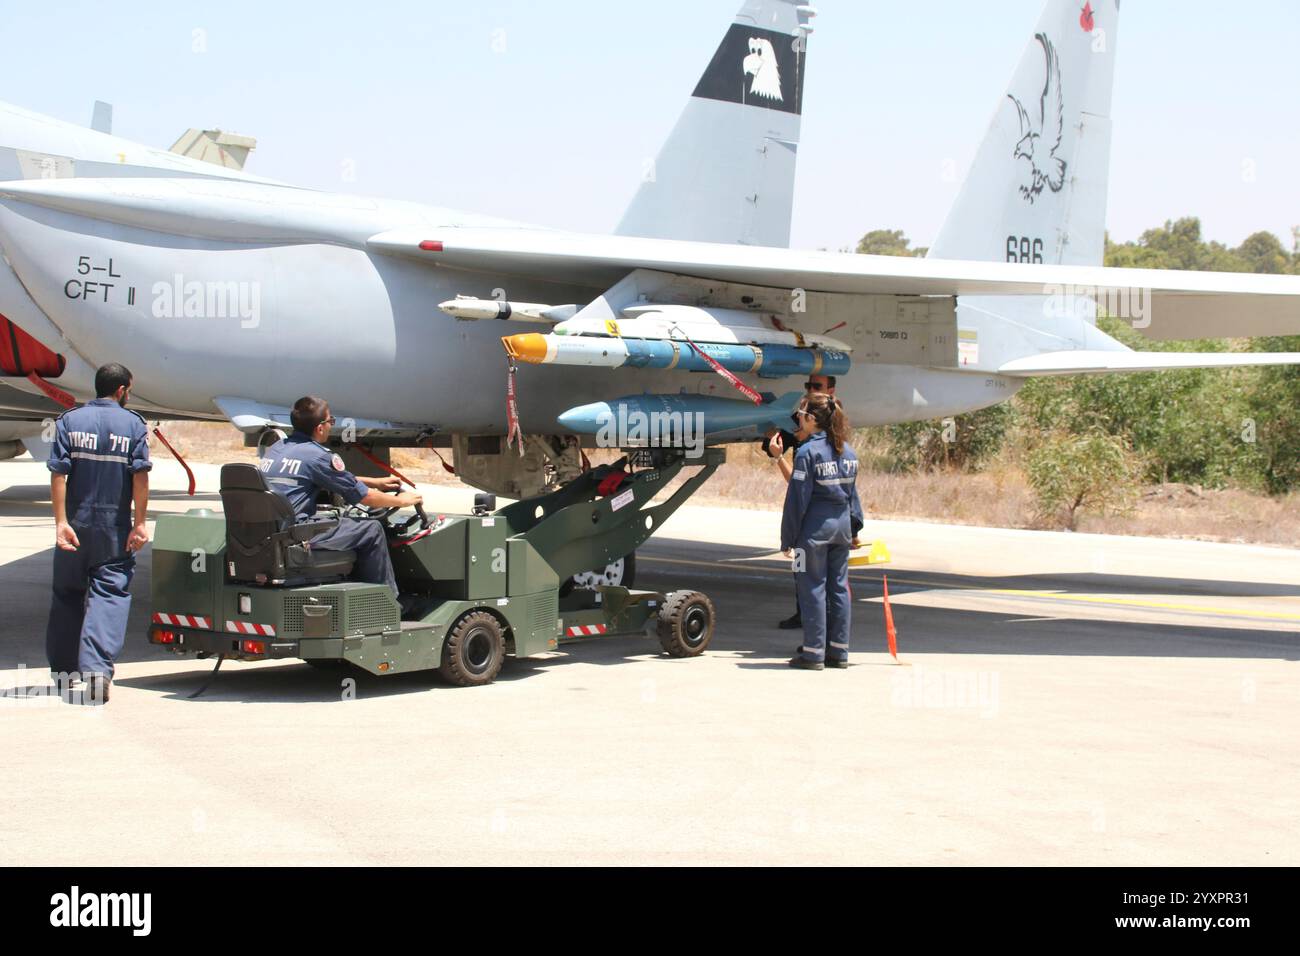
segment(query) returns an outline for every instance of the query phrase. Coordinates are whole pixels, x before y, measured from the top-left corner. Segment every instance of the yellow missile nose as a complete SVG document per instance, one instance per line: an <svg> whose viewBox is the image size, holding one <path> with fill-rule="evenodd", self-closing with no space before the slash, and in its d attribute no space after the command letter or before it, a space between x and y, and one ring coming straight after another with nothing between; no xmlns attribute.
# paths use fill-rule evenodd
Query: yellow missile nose
<svg viewBox="0 0 1300 956"><path fill-rule="evenodd" d="M545 336L540 333L522 333L502 337L502 343L509 356L513 359L531 364L545 364L548 349Z"/></svg>

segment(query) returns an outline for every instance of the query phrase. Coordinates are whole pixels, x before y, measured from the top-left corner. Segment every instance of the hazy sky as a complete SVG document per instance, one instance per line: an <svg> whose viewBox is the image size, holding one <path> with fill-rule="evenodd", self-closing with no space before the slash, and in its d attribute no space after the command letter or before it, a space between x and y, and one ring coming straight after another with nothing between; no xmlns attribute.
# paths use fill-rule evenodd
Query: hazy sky
<svg viewBox="0 0 1300 956"><path fill-rule="evenodd" d="M606 231L613 227L723 34L740 0L659 0L655 3L586 0L393 3L224 2L5 4L5 55L0 58L0 100L85 124L97 97L115 104L115 133L165 148L189 126L217 127L258 137L250 172L322 189L406 198L572 229ZM966 168L1037 20L1043 0L823 0L810 46L792 245L842 248L871 228L902 228L918 245L931 243L959 186L940 175L946 159ZM1300 65L1300 4L1290 0L1125 2L1120 26L1109 222L1113 237L1127 239L1171 217L1200 215L1208 236L1234 245L1257 229L1272 229L1290 244L1290 228L1300 222Z"/></svg>

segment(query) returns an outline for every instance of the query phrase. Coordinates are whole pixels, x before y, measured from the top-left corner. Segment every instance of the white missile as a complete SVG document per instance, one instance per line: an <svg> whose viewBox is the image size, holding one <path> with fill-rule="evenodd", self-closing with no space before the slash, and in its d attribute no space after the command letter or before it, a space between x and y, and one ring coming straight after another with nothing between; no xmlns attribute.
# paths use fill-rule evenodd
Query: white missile
<svg viewBox="0 0 1300 956"><path fill-rule="evenodd" d="M733 372L758 374L767 377L816 374L842 375L848 372L852 360L846 352L781 345L754 346L746 344L696 343L692 346L680 341L650 340L609 336L585 336L521 333L503 337L502 342L510 358L529 363L612 368L673 369L684 371L715 371L715 363Z"/></svg>
<svg viewBox="0 0 1300 956"><path fill-rule="evenodd" d="M459 320L517 320L553 324L570 318L578 312L578 305L553 306L537 303L512 302L493 299L481 299L458 295L456 299L439 303L439 309Z"/></svg>
<svg viewBox="0 0 1300 956"><path fill-rule="evenodd" d="M853 352L852 346L823 334L805 333L786 327L780 318L772 314L682 305L646 305L631 306L622 310L620 321L579 317L560 322L554 330L557 335L578 336L617 336L625 338L653 340L741 345L815 347L838 352Z"/></svg>

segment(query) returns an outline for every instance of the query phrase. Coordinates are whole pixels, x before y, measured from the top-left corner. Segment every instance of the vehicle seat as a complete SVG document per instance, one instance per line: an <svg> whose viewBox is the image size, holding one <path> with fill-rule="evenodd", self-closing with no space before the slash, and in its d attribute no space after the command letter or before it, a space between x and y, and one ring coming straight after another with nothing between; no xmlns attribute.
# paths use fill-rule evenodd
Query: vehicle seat
<svg viewBox="0 0 1300 956"><path fill-rule="evenodd" d="M225 512L227 544L226 568L229 579L236 582L282 585L331 582L342 579L350 573L356 560L356 552L313 549L308 543L311 539L338 526L338 519L322 519L298 524L287 499L269 489L261 472L255 465L243 462L223 465L220 474L220 490Z"/></svg>

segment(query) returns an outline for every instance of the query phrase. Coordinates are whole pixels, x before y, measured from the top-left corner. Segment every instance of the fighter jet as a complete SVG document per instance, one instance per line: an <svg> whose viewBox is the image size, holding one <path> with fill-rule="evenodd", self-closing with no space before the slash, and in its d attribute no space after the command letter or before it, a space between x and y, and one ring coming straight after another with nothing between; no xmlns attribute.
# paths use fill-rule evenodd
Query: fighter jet
<svg viewBox="0 0 1300 956"><path fill-rule="evenodd" d="M65 364L56 385L82 398L98 361L125 359L137 374L139 399L158 414L228 419L251 437L287 426L289 405L301 394L326 391L339 421L339 439L383 446L450 445L465 482L512 495L534 492L545 466L578 468L582 443L638 444L621 426L658 421L711 442L750 439L788 420L807 373L836 370L849 416L859 426L942 417L1004 401L1032 375L1300 362L1300 354L1130 352L1095 328L1095 301L1167 333L1252 335L1300 331L1300 281L1296 278L1100 268L1117 3L1103 2L1085 29L1074 2L1050 0L937 246L944 257L915 260L784 249L812 10L787 0L750 0L726 34L649 179L614 237L570 233L422 205L305 190L214 167L178 176L141 163L128 178L93 175L0 182L0 313ZM1032 193L1037 174L1021 155L1022 119L1011 98L1026 102L1044 85L1044 40L1054 49L1063 114L1061 188ZM20 152L76 157L76 146L54 126L17 122L0 115L0 163Z"/></svg>

